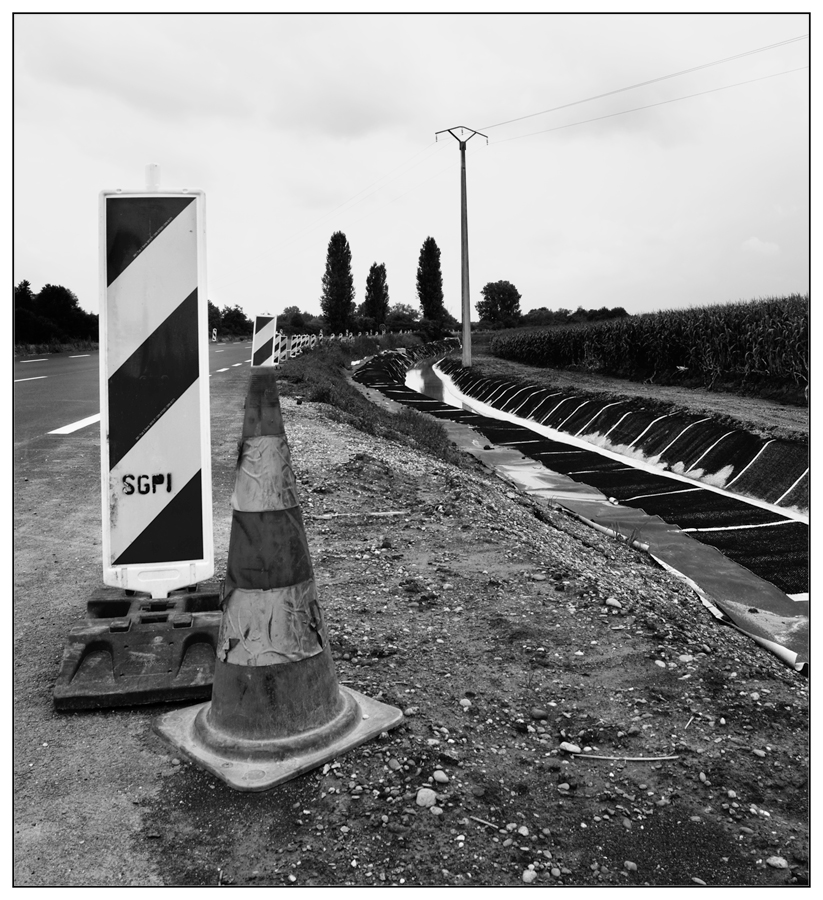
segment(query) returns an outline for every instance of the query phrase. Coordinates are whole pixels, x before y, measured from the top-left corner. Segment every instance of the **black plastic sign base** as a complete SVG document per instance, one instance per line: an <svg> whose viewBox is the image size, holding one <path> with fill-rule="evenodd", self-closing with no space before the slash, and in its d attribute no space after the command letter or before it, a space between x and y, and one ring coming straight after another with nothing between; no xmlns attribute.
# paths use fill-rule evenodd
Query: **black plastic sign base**
<svg viewBox="0 0 823 900"><path fill-rule="evenodd" d="M166 599L154 600L149 596L128 596L114 589L101 589L87 604L87 618L70 629L53 695L55 708L59 710L93 709L152 703L210 699L211 695L217 638L222 616L219 592L195 591L188 593L173 593Z"/></svg>

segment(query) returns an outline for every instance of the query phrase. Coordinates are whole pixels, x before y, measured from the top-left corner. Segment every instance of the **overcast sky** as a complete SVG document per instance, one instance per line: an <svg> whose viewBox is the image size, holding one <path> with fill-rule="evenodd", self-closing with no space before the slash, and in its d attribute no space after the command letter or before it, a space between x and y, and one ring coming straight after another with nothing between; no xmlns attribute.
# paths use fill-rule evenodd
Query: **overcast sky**
<svg viewBox="0 0 823 900"><path fill-rule="evenodd" d="M208 296L218 307L240 305L249 316L293 306L317 314L330 234L343 230L351 246L357 303L362 302L370 264L386 263L391 302L416 305L416 272L421 243L431 235L441 249L446 308L460 319L460 155L457 140L434 132L463 124L482 133L467 144L469 242L472 304L486 283L507 279L522 293L521 309L620 306L633 313L804 292L809 289L809 69L809 24L805 15L329 15L21 15L14 17L15 282L62 284L76 293L83 308L98 313L98 194L103 188L144 189L146 164L159 164L161 188L198 188L206 192Z"/></svg>

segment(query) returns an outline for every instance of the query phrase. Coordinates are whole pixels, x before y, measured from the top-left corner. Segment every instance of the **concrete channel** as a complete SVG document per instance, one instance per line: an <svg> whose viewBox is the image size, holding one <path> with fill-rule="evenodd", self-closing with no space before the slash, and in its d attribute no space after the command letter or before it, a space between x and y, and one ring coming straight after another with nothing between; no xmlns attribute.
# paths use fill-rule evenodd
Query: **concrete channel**
<svg viewBox="0 0 823 900"><path fill-rule="evenodd" d="M699 416L661 415L634 401L596 401L499 378L481 379L453 357L425 361L403 351L390 351L363 363L353 377L393 401L440 419L458 445L521 490L565 509L597 528L620 537L649 552L658 563L687 581L716 617L740 629L799 671L809 670L809 636L808 449L785 441L768 441Z"/></svg>

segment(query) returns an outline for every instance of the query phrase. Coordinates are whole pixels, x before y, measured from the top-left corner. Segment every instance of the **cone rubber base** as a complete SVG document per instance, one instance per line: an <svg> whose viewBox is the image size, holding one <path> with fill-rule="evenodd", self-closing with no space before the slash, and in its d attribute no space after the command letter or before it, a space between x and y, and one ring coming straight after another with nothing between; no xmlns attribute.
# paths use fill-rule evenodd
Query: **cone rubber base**
<svg viewBox="0 0 823 900"><path fill-rule="evenodd" d="M210 702L167 713L155 720L153 729L193 762L210 772L235 790L249 792L266 790L318 767L401 723L404 716L399 709L377 701L349 688L339 686L347 706L354 704L356 714L349 729L342 733L334 723L313 733L310 741L296 740L304 736L297 735L294 743L305 745L287 756L278 750L266 758L265 742L257 742L260 748L249 754L221 748L219 740L210 740L204 721Z"/></svg>

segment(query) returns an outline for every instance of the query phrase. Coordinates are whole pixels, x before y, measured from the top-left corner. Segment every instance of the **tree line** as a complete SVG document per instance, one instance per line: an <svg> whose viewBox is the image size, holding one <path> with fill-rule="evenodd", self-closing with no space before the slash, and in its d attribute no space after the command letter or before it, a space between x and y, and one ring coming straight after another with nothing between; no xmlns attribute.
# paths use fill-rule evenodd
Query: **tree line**
<svg viewBox="0 0 823 900"><path fill-rule="evenodd" d="M99 316L82 310L74 292L64 286L47 284L38 293L34 293L29 282L24 280L14 287L14 341L18 344L43 344L56 345L82 342L99 343ZM254 326L239 306L232 307L226 306L221 310L208 300L208 332L215 328L221 333L236 336L250 335Z"/></svg>
<svg viewBox="0 0 823 900"><path fill-rule="evenodd" d="M433 341L459 329L460 324L444 307L443 281L440 258L441 252L434 238L428 235L419 252L416 280L416 293L420 309L405 303L390 303L388 276L385 263L373 262L367 275L363 302L356 304L351 248L345 234L337 230L328 242L325 269L321 280L320 315L302 311L295 305L288 306L278 315L277 328L286 334L359 332L412 330ZM14 288L15 343L56 344L98 340L98 316L82 310L75 294L67 288L48 284L35 295L28 281L23 281ZM483 299L476 303L479 321L471 324L482 330L532 326L551 326L599 321L629 316L622 307L571 311L567 309L549 310L545 306L522 314L520 307L521 294L508 280L486 283L481 292ZM218 307L208 300L208 335L216 329L219 337L247 337L253 333L253 324L239 305Z"/></svg>
<svg viewBox="0 0 823 900"><path fill-rule="evenodd" d="M16 343L27 344L65 344L79 342L98 342L98 315L83 311L76 296L71 290L60 285L47 284L35 295L28 281L24 280L14 287L14 334Z"/></svg>
<svg viewBox="0 0 823 900"><path fill-rule="evenodd" d="M425 238L419 254L416 282L416 290L421 312L408 304L400 303L390 304L388 278L385 263L373 262L367 275L364 300L357 306L355 302L355 289L351 266L352 257L351 248L345 234L339 231L332 234L328 246L320 300L322 319L332 333L351 331L399 330L410 329L423 334L428 339L436 339L460 327L458 321L445 309L439 247L431 236ZM294 313L289 306L281 318L289 320L285 327L296 327L299 321L303 328L311 327L308 314Z"/></svg>
<svg viewBox="0 0 823 900"><path fill-rule="evenodd" d="M543 307L531 310L524 314L520 310L520 302L521 296L514 285L507 281L488 283L482 290L483 300L478 302L477 309L480 320L477 327L482 330L540 326L549 327L595 322L628 317L627 311L622 307L591 309L587 310L580 306L574 311L563 308L553 310Z"/></svg>

